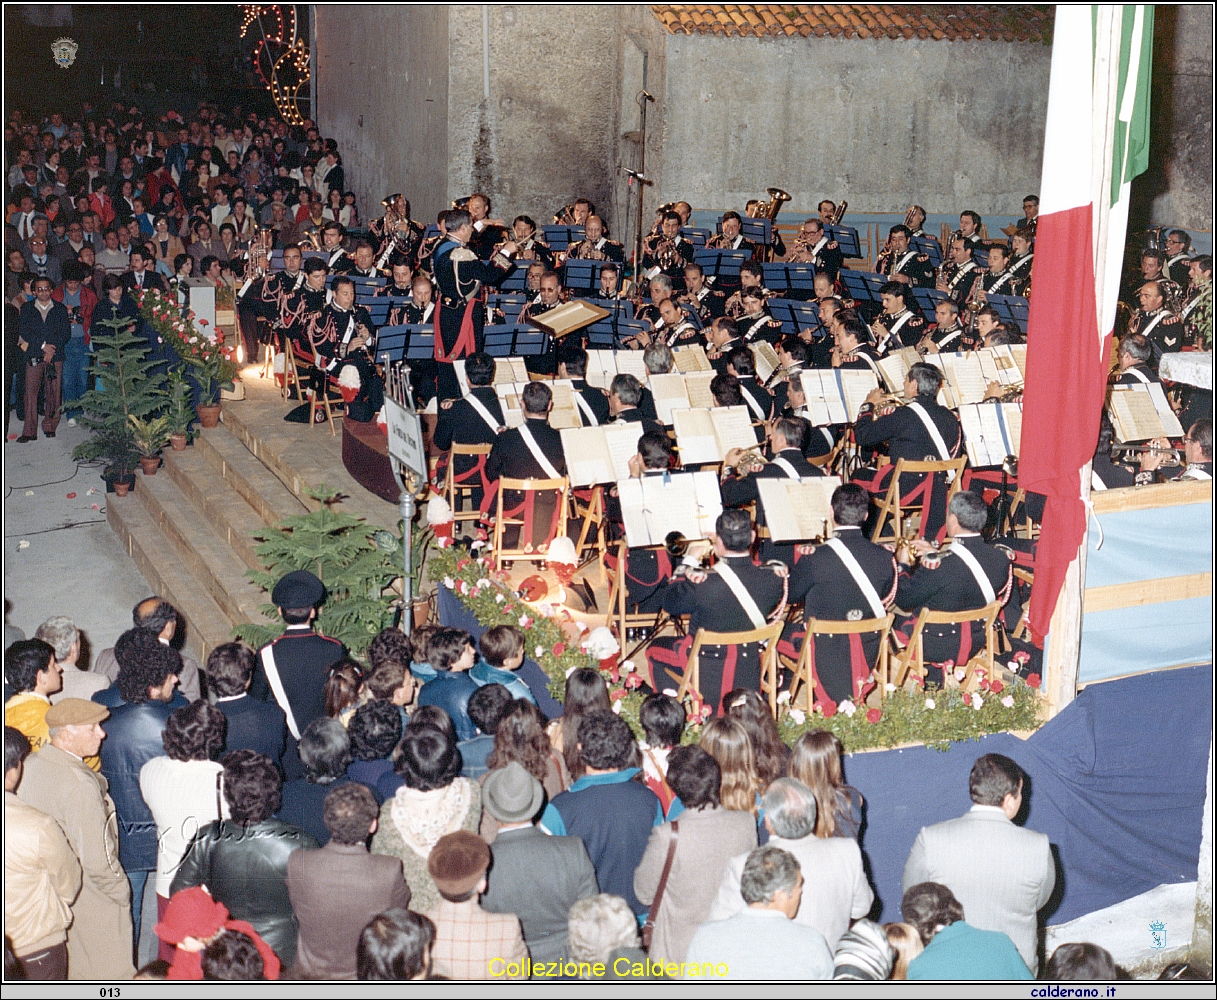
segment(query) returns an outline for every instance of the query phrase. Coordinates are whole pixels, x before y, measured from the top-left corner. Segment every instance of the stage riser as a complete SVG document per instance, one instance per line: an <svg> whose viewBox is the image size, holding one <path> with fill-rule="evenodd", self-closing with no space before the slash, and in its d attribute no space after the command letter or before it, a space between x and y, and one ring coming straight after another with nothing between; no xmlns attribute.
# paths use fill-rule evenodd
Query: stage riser
<svg viewBox="0 0 1217 1000"><path fill-rule="evenodd" d="M321 505L305 493L304 489L311 484L303 480L293 467L284 460L281 452L267 447L259 436L236 415L235 404L225 405L225 425L256 459L280 481L299 501L310 509L316 509ZM328 433L328 429L316 428L315 433Z"/></svg>
<svg viewBox="0 0 1217 1000"><path fill-rule="evenodd" d="M184 648L202 664L212 649L229 640L233 623L210 596L198 585L194 575L182 566L170 541L134 493L120 499L112 494L107 497L107 521L153 592L172 603L185 621L186 638ZM139 481L135 492L144 484Z"/></svg>

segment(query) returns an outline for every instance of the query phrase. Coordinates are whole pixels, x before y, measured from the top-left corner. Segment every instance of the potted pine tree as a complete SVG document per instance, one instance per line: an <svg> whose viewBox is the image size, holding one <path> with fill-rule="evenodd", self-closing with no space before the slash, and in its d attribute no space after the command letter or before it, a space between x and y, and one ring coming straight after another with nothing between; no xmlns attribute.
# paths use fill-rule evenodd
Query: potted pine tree
<svg viewBox="0 0 1217 1000"><path fill-rule="evenodd" d="M192 390L188 379L181 367L171 368L167 377L167 399L165 414L169 421L168 433L169 441L173 450L182 451L187 447L189 430L195 418L195 414L191 401Z"/></svg>
<svg viewBox="0 0 1217 1000"><path fill-rule="evenodd" d="M150 350L147 340L136 336L127 329L128 320L118 318L111 320L98 320L92 330L93 357L91 362L99 386L83 395L79 402L82 413L80 421L94 435L75 449L72 456L78 461L104 461L103 478L114 492L123 497L134 483L134 468L139 455L130 421L132 417L146 419L163 405L165 395L160 379L150 378L150 372L157 364L148 358Z"/></svg>

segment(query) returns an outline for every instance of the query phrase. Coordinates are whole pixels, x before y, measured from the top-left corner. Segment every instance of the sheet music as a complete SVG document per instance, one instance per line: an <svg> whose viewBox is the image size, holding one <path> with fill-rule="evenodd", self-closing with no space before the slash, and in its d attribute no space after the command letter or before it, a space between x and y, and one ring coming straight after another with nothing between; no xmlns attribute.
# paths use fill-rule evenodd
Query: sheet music
<svg viewBox="0 0 1217 1000"><path fill-rule="evenodd" d="M614 357L617 374L630 374L637 378L639 382L645 384L648 376L644 361L644 352L640 351L619 350L614 352Z"/></svg>
<svg viewBox="0 0 1217 1000"><path fill-rule="evenodd" d="M666 534L676 530L690 540L705 538L714 528L715 521L722 510L717 476L712 472L697 472L619 480L617 484L628 545L634 547L663 544Z"/></svg>
<svg viewBox="0 0 1217 1000"><path fill-rule="evenodd" d="M713 372L713 367L710 363L703 347L699 343L685 347L679 348L673 351L676 370L681 373L696 372Z"/></svg>
<svg viewBox="0 0 1217 1000"><path fill-rule="evenodd" d="M1184 431L1176 415L1170 406L1163 389L1161 383L1152 383L1143 387L1149 394L1168 437L1183 437Z"/></svg>
<svg viewBox="0 0 1217 1000"><path fill-rule="evenodd" d="M887 390L893 393L902 395L909 368L907 361L898 352L878 360L877 364L883 375Z"/></svg>
<svg viewBox="0 0 1217 1000"><path fill-rule="evenodd" d="M629 425L610 425L598 427L568 427L560 430L571 486L579 487L611 483L630 478L629 460L637 451L637 441L641 434L639 424Z"/></svg>
<svg viewBox="0 0 1217 1000"><path fill-rule="evenodd" d="M969 459L974 467L1000 466L1009 455L1018 456L1021 436L1021 404L991 401L960 406L959 414Z"/></svg>
<svg viewBox="0 0 1217 1000"><path fill-rule="evenodd" d="M840 477L815 477L796 481L783 478L757 478L756 481L767 527L774 542L807 541L832 537L831 495L841 484Z"/></svg>
<svg viewBox="0 0 1217 1000"><path fill-rule="evenodd" d="M868 394L879 386L878 379L874 372L869 369L864 370L836 369L835 373L843 395L849 422L856 421L859 410L865 401Z"/></svg>
<svg viewBox="0 0 1217 1000"><path fill-rule="evenodd" d="M1016 384L1023 380L1023 376L1009 345L1001 345L991 348L983 348L975 352L980 362L983 377L987 382L997 382L1002 385Z"/></svg>
<svg viewBox="0 0 1217 1000"><path fill-rule="evenodd" d="M683 376L690 407L700 407L711 409L715 407L714 397L710 391L710 384L716 375L712 372L693 372Z"/></svg>
<svg viewBox="0 0 1217 1000"><path fill-rule="evenodd" d="M711 419L711 409L698 409L675 410L672 415L677 439L677 444L682 464L687 466L705 463L713 463L721 461L723 457L720 452L714 423Z"/></svg>
<svg viewBox="0 0 1217 1000"><path fill-rule="evenodd" d="M1011 345L1008 348L1022 378L1025 382L1027 348L1025 344Z"/></svg>
<svg viewBox="0 0 1217 1000"><path fill-rule="evenodd" d="M806 401L807 415L813 426L824 426L850 422L844 398L835 378L835 370L812 370L799 373L800 383L803 389Z"/></svg>
<svg viewBox="0 0 1217 1000"><path fill-rule="evenodd" d="M781 367L780 362L772 346L766 341L757 341L750 345L753 355L757 378L763 386L775 370Z"/></svg>
<svg viewBox="0 0 1217 1000"><path fill-rule="evenodd" d="M956 352L937 356L943 361L941 366L945 376L950 382L958 405L977 403L983 400L987 386L977 352Z"/></svg>
<svg viewBox="0 0 1217 1000"><path fill-rule="evenodd" d="M592 349L588 351L588 363L586 377L587 384L600 388L607 388L616 372L616 363L611 350Z"/></svg>
<svg viewBox="0 0 1217 1000"><path fill-rule="evenodd" d="M504 418L504 425L509 428L515 428L522 425L524 418L520 396L522 385L510 382L495 383L494 388L499 399Z"/></svg>
<svg viewBox="0 0 1217 1000"><path fill-rule="evenodd" d="M495 358L495 369L494 382L496 386L501 383L526 383L531 379L523 358L517 357L509 358Z"/></svg>
<svg viewBox="0 0 1217 1000"><path fill-rule="evenodd" d="M575 401L573 383L567 379L559 379L548 382L551 389L553 401L553 406L549 416L549 425L555 429L582 427L582 420Z"/></svg>
<svg viewBox="0 0 1217 1000"><path fill-rule="evenodd" d="M1144 441L1168 436L1147 386L1112 386L1108 410L1115 428L1118 441L1122 443Z"/></svg>
<svg viewBox="0 0 1217 1000"><path fill-rule="evenodd" d="M652 375L650 379L650 387L655 403L657 414L661 423L668 425L673 424L672 411L676 409L687 409L692 405L686 387L685 376L674 373Z"/></svg>
<svg viewBox="0 0 1217 1000"><path fill-rule="evenodd" d="M737 447L745 449L757 447L756 435L751 422L751 411L745 406L717 407L709 411L711 420L714 427L720 450L719 458L724 459L728 450Z"/></svg>

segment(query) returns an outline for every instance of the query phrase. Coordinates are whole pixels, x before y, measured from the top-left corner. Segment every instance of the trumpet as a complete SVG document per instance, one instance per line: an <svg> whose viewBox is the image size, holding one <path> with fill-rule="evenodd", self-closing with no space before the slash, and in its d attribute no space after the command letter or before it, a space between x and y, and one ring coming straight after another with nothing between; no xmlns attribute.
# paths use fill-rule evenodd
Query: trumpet
<svg viewBox="0 0 1217 1000"><path fill-rule="evenodd" d="M1175 447L1161 447L1151 443L1142 445L1132 444L1112 444L1110 454L1113 461L1118 461L1121 455L1148 454L1162 454L1171 456L1176 462L1170 464L1179 464L1183 456L1183 449Z"/></svg>
<svg viewBox="0 0 1217 1000"><path fill-rule="evenodd" d="M704 547L698 567L702 569L708 568L713 551L704 539L688 540L679 530L673 530L666 535L664 541L664 549L673 560L681 560L693 546Z"/></svg>

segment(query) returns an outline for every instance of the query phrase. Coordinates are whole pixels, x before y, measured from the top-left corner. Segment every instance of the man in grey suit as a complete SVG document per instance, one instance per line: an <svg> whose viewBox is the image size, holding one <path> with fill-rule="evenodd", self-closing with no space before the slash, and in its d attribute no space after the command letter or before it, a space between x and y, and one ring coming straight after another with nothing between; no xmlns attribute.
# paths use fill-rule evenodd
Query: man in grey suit
<svg viewBox="0 0 1217 1000"><path fill-rule="evenodd" d="M798 860L805 879L801 904L793 918L795 922L818 931L823 936L830 951L835 951L839 940L853 921L866 916L872 907L874 896L863 869L861 853L856 841L849 837L817 838L814 833L816 822L816 801L812 792L798 780L781 777L772 783L763 795L764 822L771 836L768 843L789 852ZM750 854L744 853L730 860L709 915L709 921L724 920L746 909L740 890L742 872Z"/></svg>
<svg viewBox="0 0 1217 1000"><path fill-rule="evenodd" d="M536 964L567 957L569 908L577 901L598 894L595 871L581 837L547 835L533 825L546 801L541 782L514 761L489 773L482 788L482 805L502 824L491 847L492 861L488 876L488 887L481 899L482 909L494 913L513 913L519 918L532 960Z"/></svg>
<svg viewBox="0 0 1217 1000"><path fill-rule="evenodd" d="M947 886L963 906L970 925L982 930L1006 932L1031 970L1037 969L1037 912L1048 902L1055 885L1055 869L1048 836L1016 826L1013 822L1022 805L1022 773L1013 759L992 753L976 759L968 781L974 806L962 817L920 829L903 873L903 890L927 881Z"/></svg>

